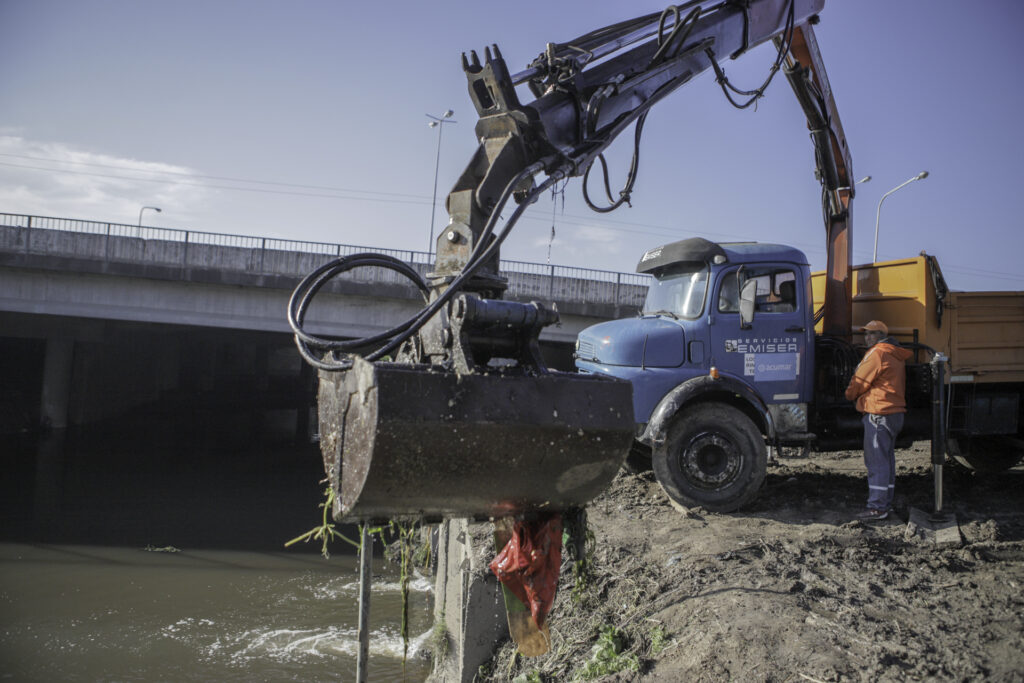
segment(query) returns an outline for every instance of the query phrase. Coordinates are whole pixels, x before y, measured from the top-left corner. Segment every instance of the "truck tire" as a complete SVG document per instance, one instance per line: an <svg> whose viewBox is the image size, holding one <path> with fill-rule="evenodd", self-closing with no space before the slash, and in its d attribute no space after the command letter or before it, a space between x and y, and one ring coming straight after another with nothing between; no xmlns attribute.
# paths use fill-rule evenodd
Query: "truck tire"
<svg viewBox="0 0 1024 683"><path fill-rule="evenodd" d="M684 508L701 507L713 512L728 512L735 511L755 498L764 481L766 473L766 447L760 432L750 418L737 408L723 403L706 403L681 411L669 425L665 441L653 451L652 464L657 479L673 503Z"/></svg>
<svg viewBox="0 0 1024 683"><path fill-rule="evenodd" d="M958 439L959 452L955 451L953 457L955 461L971 470L982 473L1002 472L1013 467L1024 458L1024 451L1020 446L1020 441L1011 437L989 436L980 436L967 439Z"/></svg>

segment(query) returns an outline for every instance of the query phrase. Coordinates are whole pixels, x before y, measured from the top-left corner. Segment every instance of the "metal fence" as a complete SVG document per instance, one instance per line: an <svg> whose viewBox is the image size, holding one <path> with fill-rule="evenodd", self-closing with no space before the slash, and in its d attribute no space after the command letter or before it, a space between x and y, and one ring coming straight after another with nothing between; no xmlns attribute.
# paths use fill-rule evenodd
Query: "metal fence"
<svg viewBox="0 0 1024 683"><path fill-rule="evenodd" d="M429 252L175 229L0 212L0 225L19 229L0 238L0 249L127 262L243 270L247 272L301 277L332 258L366 252L387 254L411 264L424 274L433 262ZM540 297L551 300L641 306L650 278L639 274L501 259L499 270L509 281L508 295L516 297ZM342 278L372 282L402 282L401 276L383 269L371 268L347 273Z"/></svg>

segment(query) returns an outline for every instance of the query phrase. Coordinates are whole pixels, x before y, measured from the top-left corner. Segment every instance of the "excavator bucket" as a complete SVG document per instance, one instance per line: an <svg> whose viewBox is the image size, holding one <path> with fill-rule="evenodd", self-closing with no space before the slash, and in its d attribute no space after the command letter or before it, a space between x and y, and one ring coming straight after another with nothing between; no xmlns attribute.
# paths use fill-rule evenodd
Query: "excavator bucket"
<svg viewBox="0 0 1024 683"><path fill-rule="evenodd" d="M587 375L552 373L536 375L458 374L416 365L365 361L357 358L352 369L342 372L321 371L318 397L322 455L331 486L335 489L334 519L348 521L378 521L415 518L433 522L446 517L485 519L582 506L605 489L623 463L633 437L632 389L628 382Z"/></svg>

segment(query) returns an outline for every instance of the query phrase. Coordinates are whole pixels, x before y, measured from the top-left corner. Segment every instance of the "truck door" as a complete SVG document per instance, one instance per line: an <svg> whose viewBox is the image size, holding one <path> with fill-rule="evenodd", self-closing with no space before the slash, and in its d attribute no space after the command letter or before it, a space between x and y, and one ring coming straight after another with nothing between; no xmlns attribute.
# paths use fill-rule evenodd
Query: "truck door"
<svg viewBox="0 0 1024 683"><path fill-rule="evenodd" d="M801 366L806 361L811 334L807 329L805 308L807 295L806 288L799 285L800 270L791 264L754 264L721 271L717 281L712 303L711 343L713 360L719 370L741 378L755 388L766 403L808 402L810 385L808 374ZM740 309L740 292L744 284L752 280L757 283L753 321L746 329L741 326Z"/></svg>

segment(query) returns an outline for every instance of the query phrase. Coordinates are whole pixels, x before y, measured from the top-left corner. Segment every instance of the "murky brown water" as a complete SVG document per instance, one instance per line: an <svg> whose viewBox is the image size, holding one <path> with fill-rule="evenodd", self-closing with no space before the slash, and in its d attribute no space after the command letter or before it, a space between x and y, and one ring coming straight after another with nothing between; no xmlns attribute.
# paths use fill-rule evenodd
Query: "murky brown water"
<svg viewBox="0 0 1024 683"><path fill-rule="evenodd" d="M310 681L354 680L358 578L353 558L334 556L328 562L316 556L205 550L159 553L129 548L32 544L0 544L0 678L17 681ZM400 596L395 572L378 560L385 573L376 575L372 594L370 680L401 680L402 642L399 633ZM423 681L430 667L417 653L430 627L429 582L422 577L413 582L411 598L411 656L407 666L408 681Z"/></svg>
<svg viewBox="0 0 1024 683"><path fill-rule="evenodd" d="M357 634L358 575L355 557L339 546L327 561L311 545L285 550L282 543L319 523L322 471L316 446L305 444L271 447L106 434L70 438L56 445L8 438L0 456L6 474L0 478L0 681L354 681ZM396 568L377 556L374 563L370 681L403 680L399 585ZM420 649L431 627L430 581L421 575L413 581L410 614L410 655L404 679L422 682L430 668ZM147 552L170 545L181 552Z"/></svg>

